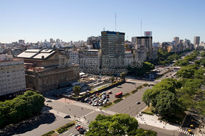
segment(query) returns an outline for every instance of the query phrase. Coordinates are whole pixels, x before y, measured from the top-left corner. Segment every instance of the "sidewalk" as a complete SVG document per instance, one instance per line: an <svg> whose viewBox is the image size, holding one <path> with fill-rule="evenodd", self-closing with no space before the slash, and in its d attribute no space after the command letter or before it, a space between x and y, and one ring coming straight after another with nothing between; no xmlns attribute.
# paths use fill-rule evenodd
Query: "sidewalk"
<svg viewBox="0 0 205 136"><path fill-rule="evenodd" d="M205 136L205 129L201 129L197 128L196 131L196 136Z"/></svg>
<svg viewBox="0 0 205 136"><path fill-rule="evenodd" d="M177 126L171 125L163 121L159 120L157 116L156 115L152 116L154 115L141 114L143 115L141 117L139 114L136 116L136 120L137 119L139 123L148 125L153 126L160 128L166 129L169 130L178 130L180 129L179 126Z"/></svg>
<svg viewBox="0 0 205 136"><path fill-rule="evenodd" d="M178 131L178 132L186 134L188 136L195 136L190 134L189 135L188 131L186 131L182 129L178 126L169 124L165 122L158 119L158 116L154 115L140 114L139 116L139 114L135 117L141 125L142 124L143 124L152 126L160 128L169 130L174 131ZM199 135L202 136L204 135Z"/></svg>

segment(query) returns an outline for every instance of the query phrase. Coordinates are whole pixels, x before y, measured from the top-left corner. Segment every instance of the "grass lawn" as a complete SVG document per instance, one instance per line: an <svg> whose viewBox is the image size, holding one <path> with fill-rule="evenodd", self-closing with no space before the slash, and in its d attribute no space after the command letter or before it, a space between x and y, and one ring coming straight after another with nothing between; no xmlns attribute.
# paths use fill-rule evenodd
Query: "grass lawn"
<svg viewBox="0 0 205 136"><path fill-rule="evenodd" d="M139 89L136 89L130 92L133 94L136 93L138 90Z"/></svg>
<svg viewBox="0 0 205 136"><path fill-rule="evenodd" d="M147 107L142 113L152 115L154 115L153 111L152 113L153 107L151 106Z"/></svg>
<svg viewBox="0 0 205 136"><path fill-rule="evenodd" d="M49 131L48 133L41 135L44 136L58 136L58 134L53 130L51 131Z"/></svg>
<svg viewBox="0 0 205 136"><path fill-rule="evenodd" d="M61 127L55 130L59 133L60 134L66 131L71 127L74 125L75 125L75 121L72 121L68 123Z"/></svg>

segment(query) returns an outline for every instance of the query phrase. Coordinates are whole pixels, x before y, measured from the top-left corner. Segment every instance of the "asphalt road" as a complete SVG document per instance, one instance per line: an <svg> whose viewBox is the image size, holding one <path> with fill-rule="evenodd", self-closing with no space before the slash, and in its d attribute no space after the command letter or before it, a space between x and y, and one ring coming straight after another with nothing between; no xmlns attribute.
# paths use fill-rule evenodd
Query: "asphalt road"
<svg viewBox="0 0 205 136"><path fill-rule="evenodd" d="M54 121L51 123L42 124L40 125L36 128L30 131L25 132L25 133L13 135L16 136L40 136L52 130L54 130L60 127L61 126L62 126L67 123L71 121L72 120L61 118L63 117L55 116L56 117L55 121Z"/></svg>
<svg viewBox="0 0 205 136"><path fill-rule="evenodd" d="M64 118L57 115L55 115L56 117L55 121L49 124L42 124L40 125L36 128L30 131L28 131L22 134L17 134L21 136L26 136L31 135L40 136L45 133L46 133L51 130L54 130L67 123L71 120L76 120L76 118L82 122L81 124L86 128L87 128L89 123L94 120L97 115L99 114L103 114L108 115L116 113L126 113L132 116L136 116L139 112L145 108L147 106L142 102L142 98L144 91L149 88L147 87L143 88L139 90L135 93L133 94L130 92L136 88L136 87L141 85L145 83L157 83L155 82L145 81L132 79L128 79L127 82L117 87L110 89L113 93L110 97L110 101L112 101L116 99L115 97L114 99L114 94L120 91L121 91L125 94L126 93L130 93L130 95L123 100L116 104L115 104L108 108L103 111L100 111L98 107L94 107L84 103L72 101L73 100L62 99L56 100L52 100L52 102L46 102L47 105L52 107L57 113L63 113L63 115L67 115L65 114L71 115L72 119L64 119ZM145 125L141 125L139 126L145 129L150 129L156 131L158 134L158 136L171 136L176 135L179 133L174 131L169 131L167 130L154 127ZM73 126L66 132L60 135L64 136L68 136L74 134L78 134L78 133ZM166 78L166 75L161 78L161 79ZM140 104L136 104L136 102L140 102ZM170 74L171 73L166 74L169 76Z"/></svg>
<svg viewBox="0 0 205 136"><path fill-rule="evenodd" d="M68 102L64 102L64 99L59 99L61 100L57 100L52 102L47 103L49 107L50 106L54 109L59 112L66 113L72 116L81 117L84 115L85 115L92 111L91 109L83 108L84 107L74 105L73 103L75 103L75 101Z"/></svg>
<svg viewBox="0 0 205 136"><path fill-rule="evenodd" d="M144 129L156 131L157 132L157 136L178 136L179 134L179 132L177 131L171 131L164 129L159 128L147 125L144 125L140 124L139 127Z"/></svg>
<svg viewBox="0 0 205 136"><path fill-rule="evenodd" d="M140 111L146 107L145 103L142 100L143 93L144 93L146 89L149 89L146 87L144 88L143 88L139 90L135 94L131 94L131 95L127 97L123 100L118 103L113 105L114 106L109 107L108 110L113 111L119 113L124 113L128 114L132 116L136 116ZM136 102L140 102L140 104L136 104Z"/></svg>

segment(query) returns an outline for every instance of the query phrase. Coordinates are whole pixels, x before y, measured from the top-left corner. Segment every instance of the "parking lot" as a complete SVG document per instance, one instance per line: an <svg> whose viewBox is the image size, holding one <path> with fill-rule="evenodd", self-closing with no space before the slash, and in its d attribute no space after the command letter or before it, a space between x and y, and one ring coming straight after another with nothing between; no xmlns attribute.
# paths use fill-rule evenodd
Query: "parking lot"
<svg viewBox="0 0 205 136"><path fill-rule="evenodd" d="M122 92L122 96L123 95L130 93L139 86L143 84L144 83L135 83L131 82L127 82L123 84L108 90L101 93L97 93L84 99L84 102L88 103L93 106L102 106L109 102L112 102L116 100L117 99L115 95L118 93Z"/></svg>

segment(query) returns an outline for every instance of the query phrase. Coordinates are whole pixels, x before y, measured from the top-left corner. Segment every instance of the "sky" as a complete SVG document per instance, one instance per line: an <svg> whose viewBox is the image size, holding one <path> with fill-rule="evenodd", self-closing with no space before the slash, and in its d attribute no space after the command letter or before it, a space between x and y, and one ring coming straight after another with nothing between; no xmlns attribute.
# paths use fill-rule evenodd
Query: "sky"
<svg viewBox="0 0 205 136"><path fill-rule="evenodd" d="M125 39L131 40L131 37L135 36L139 36L143 34L143 31L152 31L153 35L153 41L155 42L172 41L174 36L178 36L182 39L188 38L192 41L194 36L201 36L201 41L205 41L205 9L204 11L205 0L0 0L0 42L12 42L20 40L18 39L23 39L27 42L32 42L48 40L51 38L57 39L58 38L64 41L72 41L85 40L90 36L100 36L103 30L115 31L115 14L116 16L116 31L125 32Z"/></svg>

